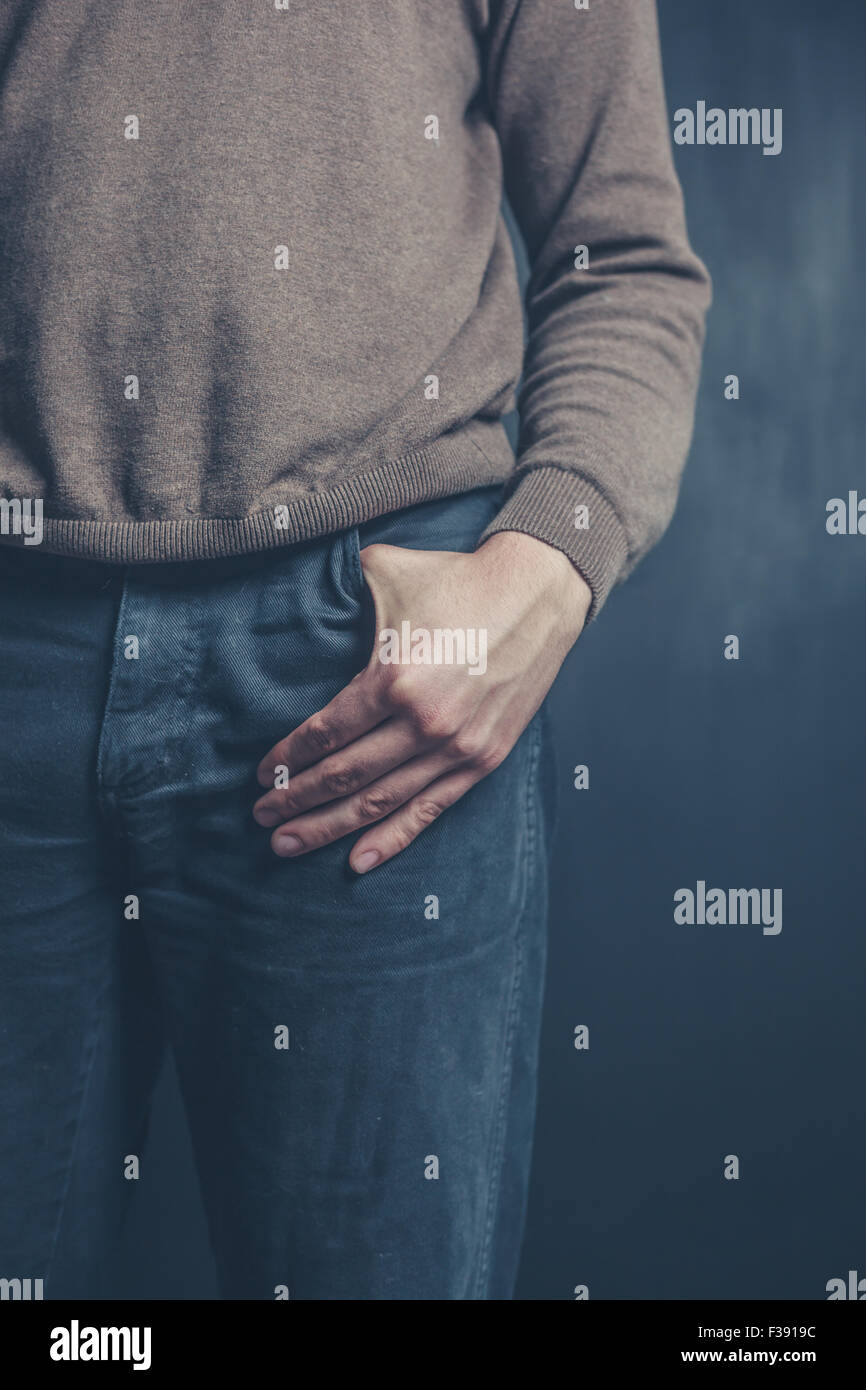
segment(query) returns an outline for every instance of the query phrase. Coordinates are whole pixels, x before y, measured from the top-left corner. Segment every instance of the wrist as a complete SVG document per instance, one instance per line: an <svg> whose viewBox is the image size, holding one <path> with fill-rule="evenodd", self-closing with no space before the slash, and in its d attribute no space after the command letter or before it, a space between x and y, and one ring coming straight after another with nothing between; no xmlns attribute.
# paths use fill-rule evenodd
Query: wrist
<svg viewBox="0 0 866 1390"><path fill-rule="evenodd" d="M565 629L574 641L580 633L592 604L592 591L569 557L554 546L522 532L503 531L494 533L476 552L504 566L534 586L548 590Z"/></svg>

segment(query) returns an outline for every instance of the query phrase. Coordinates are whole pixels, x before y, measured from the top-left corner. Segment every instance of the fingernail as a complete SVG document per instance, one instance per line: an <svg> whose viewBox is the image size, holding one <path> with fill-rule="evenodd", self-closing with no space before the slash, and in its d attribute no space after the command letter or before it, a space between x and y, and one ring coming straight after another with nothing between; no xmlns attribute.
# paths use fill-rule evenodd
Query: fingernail
<svg viewBox="0 0 866 1390"><path fill-rule="evenodd" d="M302 842L296 835L290 834L278 836L275 842L275 850L277 853L289 855L296 853L303 848Z"/></svg>
<svg viewBox="0 0 866 1390"><path fill-rule="evenodd" d="M272 828L279 824L281 817L280 813L271 808L265 807L254 808L253 813L255 819L258 824L265 828Z"/></svg>
<svg viewBox="0 0 866 1390"><path fill-rule="evenodd" d="M355 862L353 866L356 872L363 873L379 862L381 856L379 852L375 850L369 850L362 853Z"/></svg>

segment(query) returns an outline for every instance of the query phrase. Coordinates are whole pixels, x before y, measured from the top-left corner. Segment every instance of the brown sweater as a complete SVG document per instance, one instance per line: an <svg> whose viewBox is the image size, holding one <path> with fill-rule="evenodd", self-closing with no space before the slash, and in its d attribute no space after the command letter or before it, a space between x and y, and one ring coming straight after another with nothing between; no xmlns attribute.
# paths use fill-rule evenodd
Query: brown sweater
<svg viewBox="0 0 866 1390"><path fill-rule="evenodd" d="M505 505L488 531L521 530L564 550L592 586L594 613L669 523L689 442L709 277L688 244L664 101L654 0L486 0L147 0L4 0L0 8L0 499L43 499L45 549L121 563L192 559L265 549L329 533L411 503L507 479ZM512 249L500 205L505 191L525 241L530 268L527 347ZM522 369L517 459L502 424Z"/></svg>

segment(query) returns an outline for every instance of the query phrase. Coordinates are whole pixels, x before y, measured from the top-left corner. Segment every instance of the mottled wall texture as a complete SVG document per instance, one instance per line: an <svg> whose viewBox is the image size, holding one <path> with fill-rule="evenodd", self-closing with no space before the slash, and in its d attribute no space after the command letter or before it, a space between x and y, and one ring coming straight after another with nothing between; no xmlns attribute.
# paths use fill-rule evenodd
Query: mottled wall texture
<svg viewBox="0 0 866 1390"><path fill-rule="evenodd" d="M826 1299L828 1282L866 1268L863 1181L865 873L864 814L866 534L829 534L827 502L866 499L863 309L866 8L860 0L659 0L672 136L678 110L751 107L782 112L780 153L765 156L761 145L676 145L693 244L711 271L715 288L694 441L676 516L667 536L579 642L552 693L560 762L560 808L534 1183L518 1297L529 1300L573 1299L578 1286L592 1299ZM160 1090L151 1149L122 1258L128 1292L164 1298L213 1298L214 1280L175 1082L168 1073ZM721 924L735 889L766 889L763 920Z"/></svg>

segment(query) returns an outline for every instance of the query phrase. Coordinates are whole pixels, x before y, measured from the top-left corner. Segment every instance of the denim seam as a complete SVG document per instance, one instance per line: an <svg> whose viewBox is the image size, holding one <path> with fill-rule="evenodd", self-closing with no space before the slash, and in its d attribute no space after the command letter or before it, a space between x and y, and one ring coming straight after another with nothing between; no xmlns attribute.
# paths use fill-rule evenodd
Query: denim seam
<svg viewBox="0 0 866 1390"><path fill-rule="evenodd" d="M528 903L528 891L531 876L529 870L531 857L535 850L536 826L532 802L533 790L541 743L541 732L538 722L534 718L529 766L527 776L527 792L524 804L526 832L526 853L524 857L523 897L518 914L515 941L515 960L504 1042L503 1064L499 1098L493 1132L491 1138L490 1182L484 1233L480 1254L474 1297L478 1301L489 1286L489 1258L501 1182L504 1154L505 1117L511 1081L515 1026L523 982L524 946L523 933Z"/></svg>
<svg viewBox="0 0 866 1390"><path fill-rule="evenodd" d="M57 1217L50 1245L45 1274L45 1281L47 1286L56 1255L74 1164L80 1141L82 1126L104 1013L100 1010L92 1031L89 1055L85 1055L81 1088L81 1097L75 1131L72 1141ZM104 740L108 712L116 682L117 662L113 659L103 714L96 763L96 788L97 802L104 817L110 818L111 812L104 790L102 775L104 760ZM112 652L116 653L116 644L125 603L126 586L125 579L118 609L112 643ZM100 997L104 1000L105 992L104 978Z"/></svg>
<svg viewBox="0 0 866 1390"><path fill-rule="evenodd" d="M359 599L363 597L365 582L360 557L360 541L359 528L356 524L344 534L343 545L343 554L352 588L353 596Z"/></svg>
<svg viewBox="0 0 866 1390"><path fill-rule="evenodd" d="M104 781L108 732L119 672L118 645L123 623L129 604L129 569L125 572L112 643L112 670L102 718L96 769L98 803L103 816L110 821L115 835L122 823L118 818L115 789ZM185 657L176 669L171 688L170 705L165 725L170 721L180 724L176 717L193 692L194 656L195 643L187 643ZM164 784L164 770L154 765L151 774L142 773L138 790L160 789ZM201 600L190 594L187 607L188 616L194 609L196 624L196 635L200 634L202 626L202 609ZM186 734L181 729L173 738L164 733L165 746L174 755L185 745Z"/></svg>
<svg viewBox="0 0 866 1390"><path fill-rule="evenodd" d="M119 666L117 658L117 649L122 620L127 606L127 593L128 573L124 573L120 598L118 605L111 645L112 660L107 693L103 709L96 761L96 788L97 800L103 819L113 821L115 816L113 791L105 785L104 777L109 718L117 683Z"/></svg>
<svg viewBox="0 0 866 1390"><path fill-rule="evenodd" d="M85 1058L80 1101L77 1120L70 1150L62 1192L59 1199L59 1208L51 1243L45 1273L45 1282L48 1287L57 1250L60 1232L66 1207L74 1164L79 1147L83 1124L83 1119L88 1099L97 1051L97 1047L105 1016L104 1008L99 1006L91 1037L89 1056ZM106 982L104 976L97 1002L104 1005L106 990Z"/></svg>
<svg viewBox="0 0 866 1390"><path fill-rule="evenodd" d="M197 591L189 594L185 605L186 635L195 640L184 640L184 657L172 686L173 696L170 715L178 730L174 738L165 742L174 757L186 747L187 736L182 720L178 718L186 705L196 697L196 674L202 679L201 661L203 650L202 634L206 627L205 599ZM154 767L154 775L148 784L152 787L161 788L164 784L162 777Z"/></svg>

